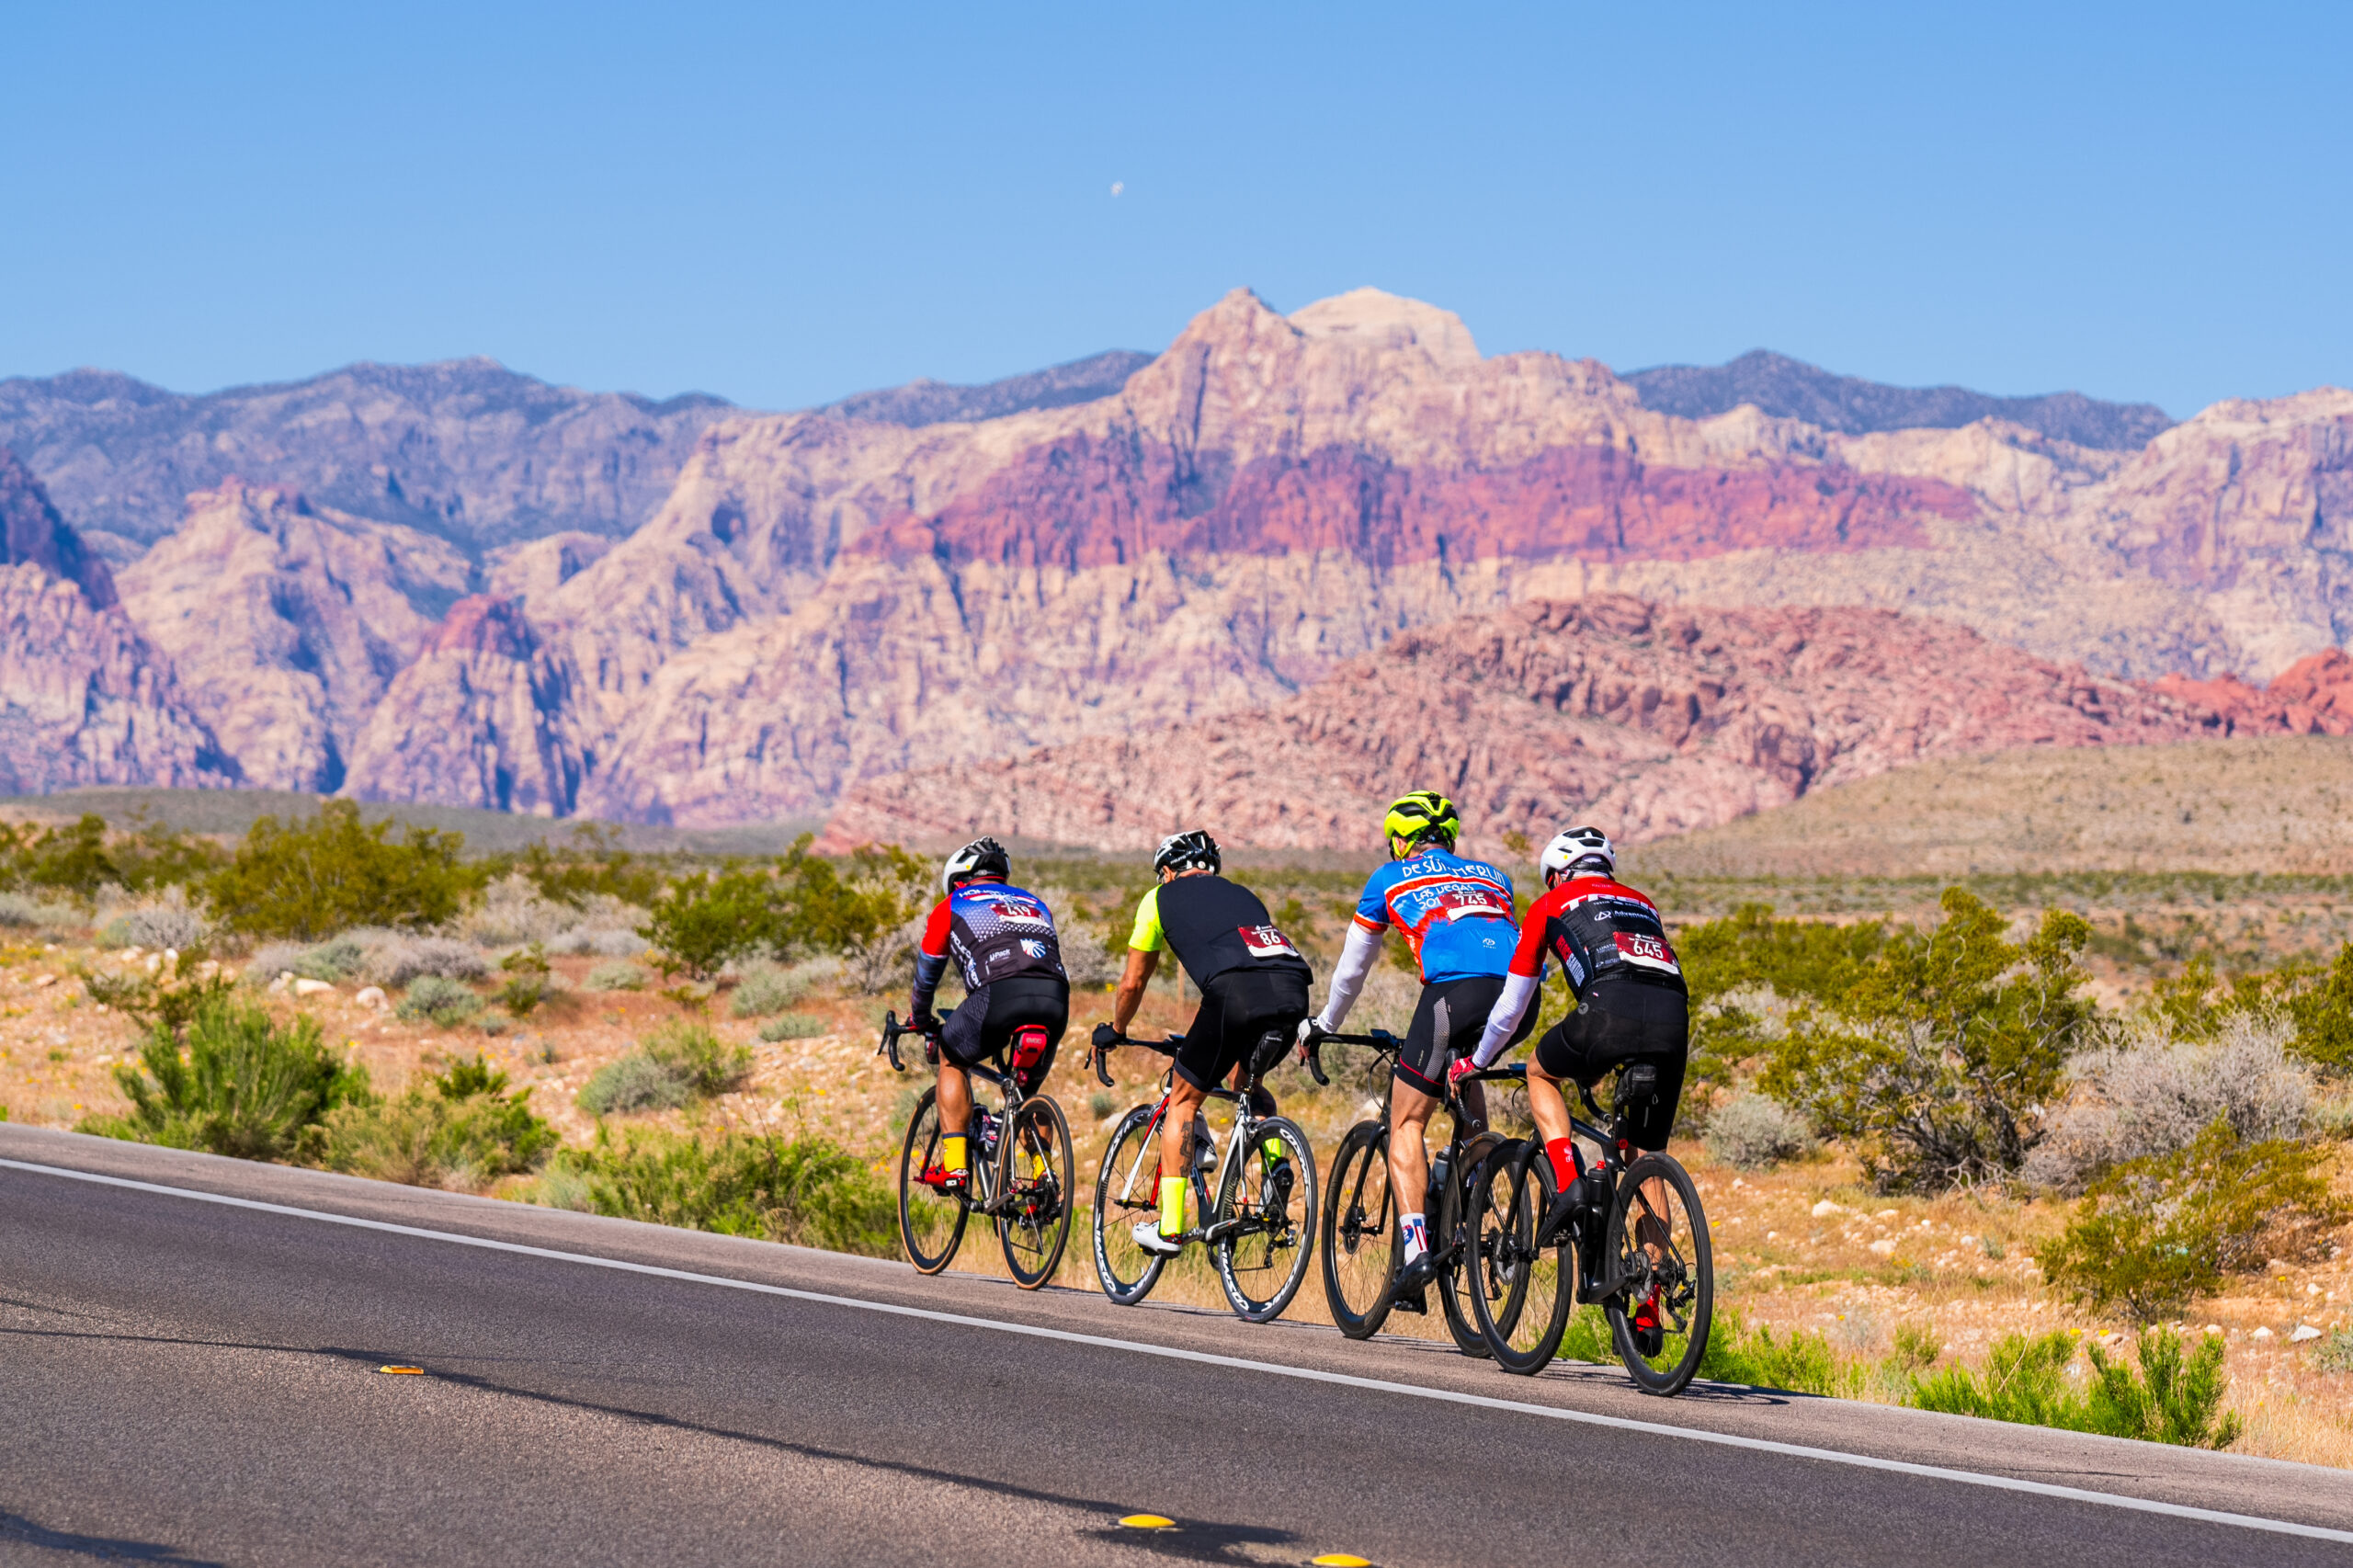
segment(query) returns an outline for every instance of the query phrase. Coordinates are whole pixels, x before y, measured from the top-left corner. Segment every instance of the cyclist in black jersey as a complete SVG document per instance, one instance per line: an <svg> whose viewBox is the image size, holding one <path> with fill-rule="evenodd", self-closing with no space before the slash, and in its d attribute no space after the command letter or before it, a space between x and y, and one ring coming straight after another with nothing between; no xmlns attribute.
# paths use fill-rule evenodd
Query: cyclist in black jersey
<svg viewBox="0 0 2353 1568"><path fill-rule="evenodd" d="M1181 1251L1185 1229L1185 1196L1197 1117L1211 1089L1231 1075L1237 1090L1279 1062L1309 1011L1313 971L1254 892L1222 877L1222 853L1207 831L1174 835L1163 843L1154 863L1159 881L1140 902L1122 977L1115 993L1112 1031L1124 1037L1164 951L1171 951L1201 994L1200 1006L1176 1052L1169 1099L1163 1124L1158 1221L1138 1223L1132 1233L1139 1246L1164 1256ZM1268 1179L1279 1197L1287 1196L1291 1172L1278 1163ZM1254 1109L1273 1116L1274 1098L1261 1086L1252 1090Z"/></svg>

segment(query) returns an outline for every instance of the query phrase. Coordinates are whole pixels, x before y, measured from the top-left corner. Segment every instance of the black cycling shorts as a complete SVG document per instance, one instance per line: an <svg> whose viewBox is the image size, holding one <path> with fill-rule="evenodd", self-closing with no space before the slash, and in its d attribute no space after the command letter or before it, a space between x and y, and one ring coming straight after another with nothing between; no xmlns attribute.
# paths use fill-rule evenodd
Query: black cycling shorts
<svg viewBox="0 0 2353 1568"><path fill-rule="evenodd" d="M985 984L942 1017L940 1043L948 1057L961 1066L970 1066L987 1061L1007 1049L1017 1029L1034 1025L1047 1028L1050 1043L1046 1055L1029 1075L1024 1089L1032 1090L1050 1069L1068 1023L1068 983L1060 977L1014 975Z"/></svg>
<svg viewBox="0 0 2353 1568"><path fill-rule="evenodd" d="M1535 1053L1536 1063L1550 1076L1590 1086L1623 1063L1650 1062L1657 1068L1659 1096L1630 1121L1631 1142L1643 1151L1664 1149L1670 1134L1685 1074L1688 1045L1688 997L1670 987L1632 981L1596 983L1580 1006L1542 1036Z"/></svg>
<svg viewBox="0 0 2353 1568"><path fill-rule="evenodd" d="M1278 1030L1289 1040L1310 1012L1309 982L1304 973L1290 969L1233 969L1212 977L1203 989L1202 1002L1175 1056L1175 1072L1195 1088L1208 1090L1222 1083L1237 1066L1248 1061L1267 1031Z"/></svg>
<svg viewBox="0 0 2353 1568"><path fill-rule="evenodd" d="M1454 1057L1470 1058L1481 1039L1487 1017L1504 988L1505 977L1482 975L1425 984L1392 1074L1396 1081L1420 1093L1444 1098L1447 1070ZM1531 1002L1509 1043L1516 1045L1532 1031L1539 1008ZM1442 1008L1448 1025L1442 1034L1437 1024Z"/></svg>

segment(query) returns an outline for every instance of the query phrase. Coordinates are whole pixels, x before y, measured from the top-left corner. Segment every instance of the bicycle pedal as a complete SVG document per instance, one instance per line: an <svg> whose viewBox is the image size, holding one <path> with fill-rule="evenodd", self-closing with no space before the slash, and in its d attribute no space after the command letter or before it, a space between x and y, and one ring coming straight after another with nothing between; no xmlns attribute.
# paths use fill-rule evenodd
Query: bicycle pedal
<svg viewBox="0 0 2353 1568"><path fill-rule="evenodd" d="M1428 1310L1426 1292L1418 1290L1410 1293L1395 1296L1391 1302L1392 1309L1417 1315L1427 1315Z"/></svg>

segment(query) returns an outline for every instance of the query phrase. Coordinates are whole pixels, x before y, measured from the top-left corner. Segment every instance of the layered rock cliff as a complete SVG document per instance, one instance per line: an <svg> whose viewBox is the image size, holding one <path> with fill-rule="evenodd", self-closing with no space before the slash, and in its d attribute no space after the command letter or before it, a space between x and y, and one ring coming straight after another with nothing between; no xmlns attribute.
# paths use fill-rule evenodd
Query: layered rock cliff
<svg viewBox="0 0 2353 1568"><path fill-rule="evenodd" d="M1404 789L1435 788L1452 795L1483 844L1513 830L1540 840L1574 818L1637 843L1785 803L1817 787L1860 778L1924 758L2018 746L2121 744L2231 733L2231 722L2210 710L2034 658L1945 622L1870 610L1682 610L1610 596L1574 603L1536 602L1397 636L1378 654L1350 662L1311 691L1272 708L1135 736L1099 736L994 762L917 770L853 787L824 835L830 847L879 839L926 844L989 833L1108 849L1145 848L1168 832L1205 824L1231 843L1311 849L1377 849L1381 811Z"/></svg>
<svg viewBox="0 0 2353 1568"><path fill-rule="evenodd" d="M43 793L92 783L213 788L236 781L236 769L184 699L169 662L146 642L119 605L103 564L91 559L40 487L11 454L0 449L0 794Z"/></svg>
<svg viewBox="0 0 2353 1568"><path fill-rule="evenodd" d="M467 591L471 568L448 543L395 525L371 522L313 505L296 493L234 481L188 497L185 525L120 574L123 607L147 638L172 660L186 698L254 786L331 791L343 785L353 742L392 681L424 649L441 613Z"/></svg>

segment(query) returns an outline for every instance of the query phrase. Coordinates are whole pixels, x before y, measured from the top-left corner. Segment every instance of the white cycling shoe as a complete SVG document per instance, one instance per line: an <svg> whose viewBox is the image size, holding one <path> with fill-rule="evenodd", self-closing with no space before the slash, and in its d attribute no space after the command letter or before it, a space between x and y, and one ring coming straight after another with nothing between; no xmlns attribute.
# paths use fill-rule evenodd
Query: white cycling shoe
<svg viewBox="0 0 2353 1568"><path fill-rule="evenodd" d="M1180 1238L1167 1238L1160 1233L1156 1219L1137 1222L1131 1229L1131 1237L1138 1246L1155 1256L1164 1257L1174 1256L1182 1251L1184 1244Z"/></svg>

